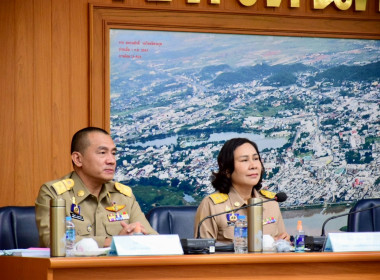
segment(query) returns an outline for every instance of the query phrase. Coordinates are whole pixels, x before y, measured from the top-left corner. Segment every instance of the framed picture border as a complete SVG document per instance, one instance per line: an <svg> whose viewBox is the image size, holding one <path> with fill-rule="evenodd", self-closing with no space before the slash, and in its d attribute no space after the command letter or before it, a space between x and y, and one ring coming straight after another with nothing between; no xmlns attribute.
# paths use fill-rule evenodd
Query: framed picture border
<svg viewBox="0 0 380 280"><path fill-rule="evenodd" d="M137 30L218 33L282 36L315 37L359 39L380 39L380 20L376 18L363 19L355 17L349 17L318 15L308 16L268 13L251 14L246 12L226 11L185 10L162 8L137 8L89 4L89 11L89 63L89 75L90 125L101 127L109 131L110 127L110 71L109 52L110 44L109 39L110 29L130 29Z"/></svg>

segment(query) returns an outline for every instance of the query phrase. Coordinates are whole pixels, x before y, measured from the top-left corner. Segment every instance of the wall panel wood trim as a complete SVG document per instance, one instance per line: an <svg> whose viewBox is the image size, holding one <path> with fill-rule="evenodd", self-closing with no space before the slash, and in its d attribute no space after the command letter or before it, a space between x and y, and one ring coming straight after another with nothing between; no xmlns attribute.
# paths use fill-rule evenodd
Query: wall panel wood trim
<svg viewBox="0 0 380 280"><path fill-rule="evenodd" d="M15 31L16 36L15 45L15 72L17 81L15 87L15 140L15 152L14 156L15 168L15 186L13 190L15 194L14 202L18 205L23 205L25 197L31 197L34 189L26 187L34 181L34 174L30 171L34 165L33 147L34 123L33 107L34 99L34 62L33 58L34 50L34 38L33 11L34 9L32 1L15 0L15 19L18 24Z"/></svg>
<svg viewBox="0 0 380 280"><path fill-rule="evenodd" d="M110 121L109 108L110 87L109 82L109 51L108 40L110 28L117 28L143 30L153 30L201 32L287 36L325 37L332 38L347 38L380 39L380 20L379 15L363 18L357 15L353 16L341 15L335 12L334 16L321 14L311 15L309 10L303 14L276 14L277 12L268 11L254 14L249 14L247 10L241 11L241 7L232 7L236 10L227 11L218 11L194 10L192 5L192 10L157 8L138 8L119 6L98 5L94 4L90 6L90 62L90 106L91 124L108 129Z"/></svg>
<svg viewBox="0 0 380 280"><path fill-rule="evenodd" d="M72 134L84 127L89 125L89 60L89 54L88 50L89 46L89 35L88 28L89 24L88 19L88 0L71 0L70 13L70 63L71 67L70 76L70 85L71 83L70 94L71 103L70 108L70 114L75 113L75 117L70 117L70 130Z"/></svg>
<svg viewBox="0 0 380 280"><path fill-rule="evenodd" d="M71 105L71 96L70 92L71 88L70 77L71 66L70 61L70 55L71 51L69 47L70 45L70 1L52 0L52 58L54 67L52 69L52 120L55 125L52 128L52 161L53 175L52 179L63 177L62 170L70 170L70 163L69 159L70 151L70 139L69 135L71 134L70 127Z"/></svg>
<svg viewBox="0 0 380 280"><path fill-rule="evenodd" d="M0 169L0 178L1 182L0 187L0 205L6 205L7 202L14 202L15 193L13 188L14 184L15 164L14 158L15 152L15 138L14 127L13 125L15 121L15 95L13 94L15 91L15 46L15 0L5 0L1 2L0 13L0 37L2 41L0 44L0 79L3 81L0 85L0 134L1 139L0 152L2 159L2 165Z"/></svg>
<svg viewBox="0 0 380 280"><path fill-rule="evenodd" d="M43 0L34 0L34 62L34 100L33 107L35 122L34 121L33 144L33 153L34 161L32 171L34 175L34 179L32 184L33 190L31 197L36 196L36 192L41 184L46 181L51 180L51 173L53 169L51 164L52 144L52 129L53 125L52 116L52 81L51 77L52 61L52 41L51 18L52 9L51 2ZM23 197L23 202L29 204L30 197Z"/></svg>

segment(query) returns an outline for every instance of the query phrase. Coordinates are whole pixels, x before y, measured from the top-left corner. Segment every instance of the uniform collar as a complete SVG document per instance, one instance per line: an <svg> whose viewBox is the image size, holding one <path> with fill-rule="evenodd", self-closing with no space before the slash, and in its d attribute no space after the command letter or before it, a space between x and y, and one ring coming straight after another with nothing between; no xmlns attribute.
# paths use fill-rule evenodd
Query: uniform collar
<svg viewBox="0 0 380 280"><path fill-rule="evenodd" d="M246 205L245 201L244 201L236 190L232 186L230 189L229 196L230 202L231 202L233 207L236 208L240 207L244 205Z"/></svg>
<svg viewBox="0 0 380 280"><path fill-rule="evenodd" d="M235 208L240 207L246 205L247 205L243 199L241 197L237 191L232 187L230 188L229 197L232 204ZM255 189L253 191L253 195L252 197L256 198L260 198L264 200L262 195ZM235 203L239 203L239 206L236 206Z"/></svg>
<svg viewBox="0 0 380 280"><path fill-rule="evenodd" d="M76 203L78 204L89 196L92 195L84 184L80 177L79 176L74 170L69 177L74 180L74 185L73 189L74 195L76 199ZM99 201L100 201L106 196L108 192L113 192L115 191L114 187L114 183L111 181L102 185L102 188L99 194Z"/></svg>

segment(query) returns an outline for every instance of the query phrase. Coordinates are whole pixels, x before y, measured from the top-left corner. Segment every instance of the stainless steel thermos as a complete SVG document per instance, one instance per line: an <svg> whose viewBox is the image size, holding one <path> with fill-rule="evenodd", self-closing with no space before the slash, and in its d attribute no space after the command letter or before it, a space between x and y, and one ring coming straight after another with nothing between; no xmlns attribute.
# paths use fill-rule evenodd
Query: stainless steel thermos
<svg viewBox="0 0 380 280"><path fill-rule="evenodd" d="M262 200L261 198L251 198L248 200L248 204L253 204L257 203L259 204L254 206L248 207L248 218L248 252L262 252L263 248L263 211Z"/></svg>
<svg viewBox="0 0 380 280"><path fill-rule="evenodd" d="M65 222L66 215L65 213L66 201L60 198L58 199L52 199L50 202L50 253L51 257L65 257L66 253L66 249Z"/></svg>

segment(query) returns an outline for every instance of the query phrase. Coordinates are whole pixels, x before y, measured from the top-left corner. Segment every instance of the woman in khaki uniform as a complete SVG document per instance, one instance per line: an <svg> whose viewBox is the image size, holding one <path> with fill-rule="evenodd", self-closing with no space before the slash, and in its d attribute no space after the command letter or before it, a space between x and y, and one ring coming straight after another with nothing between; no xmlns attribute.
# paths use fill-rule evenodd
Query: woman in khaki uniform
<svg viewBox="0 0 380 280"><path fill-rule="evenodd" d="M197 234L198 224L204 217L237 208L248 204L248 199L252 197L257 197L266 200L273 197L273 193L261 190L261 185L264 169L257 146L254 142L244 138L235 138L226 142L222 148L218 156L218 160L219 172L213 173L214 177L212 184L216 192L204 198L198 208L195 219L195 237ZM234 221L230 218L232 214L224 214L205 220L200 227L200 237L205 238L212 238L219 242L232 242L234 235ZM272 201L263 204L263 235L269 234L275 239L284 239L289 240L290 236L287 234L280 210L277 202ZM237 210L236 214L243 215L247 215L247 209Z"/></svg>

